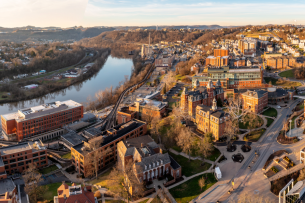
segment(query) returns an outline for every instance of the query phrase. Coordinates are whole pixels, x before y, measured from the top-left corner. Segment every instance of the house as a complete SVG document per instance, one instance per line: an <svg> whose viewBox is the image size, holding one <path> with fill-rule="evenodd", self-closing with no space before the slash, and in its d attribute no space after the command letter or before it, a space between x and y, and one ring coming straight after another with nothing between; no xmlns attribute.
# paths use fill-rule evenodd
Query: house
<svg viewBox="0 0 305 203"><path fill-rule="evenodd" d="M54 196L54 203L98 203L96 196L95 198L94 195L94 194L91 189L91 186L85 186L77 185L74 183L70 186L68 186L64 181L61 186L57 189L57 196Z"/></svg>

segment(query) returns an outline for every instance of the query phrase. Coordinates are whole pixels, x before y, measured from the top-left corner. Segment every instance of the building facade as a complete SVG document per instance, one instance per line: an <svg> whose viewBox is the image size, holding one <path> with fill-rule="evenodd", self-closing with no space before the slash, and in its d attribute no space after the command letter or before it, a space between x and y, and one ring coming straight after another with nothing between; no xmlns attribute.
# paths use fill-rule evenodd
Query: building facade
<svg viewBox="0 0 305 203"><path fill-rule="evenodd" d="M145 135L147 131L147 125L145 122L134 119L126 123L116 126L113 128L106 131L102 132L86 142L86 141L72 147L71 148L72 163L75 167L77 172L84 175L85 177L88 176L90 168L86 168L88 162L93 153L97 150L101 152L103 155L98 162L99 170L101 170L110 164L115 162L117 158L117 148L116 146L118 142L131 138L139 137ZM96 142L101 144L92 149L92 143ZM110 150L107 154L103 154L106 150Z"/></svg>
<svg viewBox="0 0 305 203"><path fill-rule="evenodd" d="M118 162L119 166L125 169L131 163L134 167L134 173L136 177L139 182L146 182L151 181L165 176L170 175L176 179L182 176L182 169L180 165L167 153L163 154L161 148L154 141L150 136L146 135L147 136L138 137L130 139L120 141L117 146L117 150Z"/></svg>
<svg viewBox="0 0 305 203"><path fill-rule="evenodd" d="M229 65L229 50L225 48L221 48L223 49L214 49L214 56L208 56L206 59L206 66L216 66L218 67L225 66Z"/></svg>
<svg viewBox="0 0 305 203"><path fill-rule="evenodd" d="M71 100L60 102L59 101L45 104L29 108L18 110L18 112L2 115L1 116L2 131L4 136L7 140L15 139L19 141L25 138L33 137L43 133L63 127L63 126L79 120L83 117L83 106L80 104Z"/></svg>
<svg viewBox="0 0 305 203"><path fill-rule="evenodd" d="M204 133L212 133L215 140L217 140L225 134L225 124L226 120L229 116L229 114L217 108L217 102L214 98L212 107L209 107L205 105L198 105L196 108L196 119L197 129L203 132Z"/></svg>
<svg viewBox="0 0 305 203"><path fill-rule="evenodd" d="M28 142L26 143L22 143L15 145L0 148L0 163L2 160L4 167L6 175L7 174L11 175L15 173L21 173L25 170L27 169L29 164L35 164L37 168L42 168L48 166L47 151L46 147L44 147L43 143L33 142ZM5 176L0 176L0 180L2 178L1 177L5 178L3 177ZM0 169L1 171L1 166Z"/></svg>
<svg viewBox="0 0 305 203"><path fill-rule="evenodd" d="M256 114L262 112L265 107L267 107L268 103L268 92L263 90L257 90L251 91L249 90L242 94L242 99L243 105L242 105L244 110L248 110Z"/></svg>
<svg viewBox="0 0 305 203"><path fill-rule="evenodd" d="M196 106L202 104L208 106L212 106L213 102L213 99L216 98L216 100L220 99L223 103L224 99L224 91L219 80L216 82L215 87L213 84L211 80L209 82L206 87L200 87L199 81L197 80L193 89L193 91L187 91L184 87L182 94L181 92L180 107L181 107L183 111L188 111L188 115L195 117L196 113Z"/></svg>
<svg viewBox="0 0 305 203"><path fill-rule="evenodd" d="M226 66L228 67L208 68L207 72L203 73L200 75L196 75L192 77L192 84L193 88L196 84L198 79L200 86L207 86L210 80L212 81L214 85L218 82L218 79L220 81L221 85L224 89L250 88L259 88L267 86L263 83L263 70L259 67L230 67Z"/></svg>
<svg viewBox="0 0 305 203"><path fill-rule="evenodd" d="M280 69L284 68L285 69L290 67L294 67L296 63L296 59L294 57L290 56L286 57L288 56L282 56L280 57L272 57L267 59L267 66L268 66L273 69Z"/></svg>

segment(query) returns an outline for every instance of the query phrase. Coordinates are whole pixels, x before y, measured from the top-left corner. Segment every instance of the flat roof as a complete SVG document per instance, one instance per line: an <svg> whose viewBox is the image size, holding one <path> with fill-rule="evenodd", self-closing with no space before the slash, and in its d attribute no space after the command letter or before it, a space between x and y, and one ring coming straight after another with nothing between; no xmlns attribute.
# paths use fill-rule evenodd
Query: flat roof
<svg viewBox="0 0 305 203"><path fill-rule="evenodd" d="M16 145L9 146L0 148L0 152L1 156L7 155L28 150L33 150L33 152L38 151L33 145L34 145L34 142L30 141L28 142L26 142L20 143ZM44 149L44 146L41 146L41 143L39 143L41 149Z"/></svg>
<svg viewBox="0 0 305 203"><path fill-rule="evenodd" d="M81 106L83 105L72 100L67 100L65 101L57 101L44 104L32 107L21 109L20 109L16 112L11 113L2 115L3 118L7 120L12 120L14 119L19 121L23 120L30 119L59 112L60 111L70 109Z"/></svg>
<svg viewBox="0 0 305 203"><path fill-rule="evenodd" d="M61 136L63 140L63 141L67 142L68 145L73 146L74 146L83 142L83 141L87 141L87 139L79 134L78 134L75 132L68 132L68 133Z"/></svg>
<svg viewBox="0 0 305 203"><path fill-rule="evenodd" d="M7 178L7 179L0 180L0 186L1 184L0 191L0 195L4 195L7 192L12 192L15 188L16 186L11 178Z"/></svg>

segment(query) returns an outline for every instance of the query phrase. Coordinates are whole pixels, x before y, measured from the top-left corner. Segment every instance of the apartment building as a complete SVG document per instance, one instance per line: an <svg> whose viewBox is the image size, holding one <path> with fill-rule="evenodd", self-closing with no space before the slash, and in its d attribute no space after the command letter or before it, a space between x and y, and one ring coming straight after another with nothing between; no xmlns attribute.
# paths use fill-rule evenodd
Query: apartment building
<svg viewBox="0 0 305 203"><path fill-rule="evenodd" d="M257 40L253 39L241 39L243 40L238 40L238 48L244 56L254 57L256 56L256 52Z"/></svg>
<svg viewBox="0 0 305 203"><path fill-rule="evenodd" d="M224 133L226 119L229 117L229 114L224 112L224 111L217 107L217 102L214 98L212 107L208 107L208 106L202 104L197 106L196 109L196 119L197 129L205 133L209 133L210 132L212 133L215 140L219 140L219 138L223 136L225 132Z"/></svg>
<svg viewBox="0 0 305 203"><path fill-rule="evenodd" d="M145 136L128 139L120 141L117 145L117 157L119 166L125 169L129 165L127 164L132 164L134 167L134 174L138 181L146 183L147 182L170 175L176 180L177 178L181 177L182 173L182 169L180 165L167 153L162 153L162 149L154 141L149 135L145 135ZM132 187L130 191L132 194L136 188ZM126 177L125 181L129 181L130 177Z"/></svg>
<svg viewBox="0 0 305 203"><path fill-rule="evenodd" d="M257 114L263 111L264 108L267 107L268 103L268 92L263 90L255 90L253 91L249 90L242 94L243 109L246 110L248 110L252 112Z"/></svg>
<svg viewBox="0 0 305 203"><path fill-rule="evenodd" d="M159 57L155 59L155 66L158 67L170 67L172 66L175 59L175 55L160 55Z"/></svg>
<svg viewBox="0 0 305 203"><path fill-rule="evenodd" d="M79 120L83 117L83 106L79 103L75 102L71 100L67 100L62 102L58 101L37 106L29 108L21 109L17 112L1 115L2 132L6 140L15 140L19 141L25 138L31 138L44 133L57 129L62 128L63 126Z"/></svg>
<svg viewBox="0 0 305 203"><path fill-rule="evenodd" d="M280 69L284 68L285 69L290 67L294 67L296 64L296 59L294 57L290 56L281 56L279 57L272 57L267 59L267 66L271 67L273 69Z"/></svg>
<svg viewBox="0 0 305 203"><path fill-rule="evenodd" d="M187 91L184 87L182 94L181 92L180 106L184 111L188 111L188 114L193 117L195 117L196 113L196 106L202 104L208 106L212 106L213 102L213 99L216 98L216 100L220 99L223 103L224 99L224 91L219 80L216 82L215 86L214 86L212 81L210 80L206 87L200 87L199 81L197 80L195 85L193 89L193 91Z"/></svg>
<svg viewBox="0 0 305 203"><path fill-rule="evenodd" d="M29 163L35 164L38 168L42 168L47 166L48 164L47 154L47 150L43 143L39 142L25 142L19 144L0 148L0 171L1 169L1 161L3 162L5 173L10 175L16 173L22 173L26 168L27 170ZM2 175L2 176L0 174L0 179L2 178L1 177L5 178L7 176L3 174Z"/></svg>
<svg viewBox="0 0 305 203"><path fill-rule="evenodd" d="M133 104L128 107L121 108L118 112L117 115L118 124L124 123L129 121L134 118L142 120L147 120L157 116L164 117L167 111L168 103L166 102L162 102L154 100L149 99L137 98L137 100Z"/></svg>
<svg viewBox="0 0 305 203"><path fill-rule="evenodd" d="M206 59L206 66L210 65L211 66L218 66L216 67L227 66L229 63L229 50L225 48L220 48L222 49L214 49L214 55L212 56L208 56Z"/></svg>
<svg viewBox="0 0 305 203"><path fill-rule="evenodd" d="M72 147L71 148L72 163L75 167L77 172L84 175L86 177L90 174L88 171L93 169L87 168L87 167L93 152L97 149L103 153L107 150L111 150L107 154L102 156L99 161L99 170L101 170L110 164L115 162L117 159L117 145L120 141L145 135L147 131L147 124L142 121L133 119L133 120L123 124L115 126L115 127L106 131L102 132L91 139L83 142L79 144ZM99 146L93 148L91 143L100 143Z"/></svg>
<svg viewBox="0 0 305 203"><path fill-rule="evenodd" d="M263 70L259 67L255 66L249 67L245 66L239 67L232 67L227 66L223 67L212 67L208 68L206 72L201 74L198 74L192 77L192 86L195 87L198 79L200 86L207 86L210 80L212 81L215 86L219 79L221 86L225 89L248 88L258 88L265 87L265 84L263 82Z"/></svg>

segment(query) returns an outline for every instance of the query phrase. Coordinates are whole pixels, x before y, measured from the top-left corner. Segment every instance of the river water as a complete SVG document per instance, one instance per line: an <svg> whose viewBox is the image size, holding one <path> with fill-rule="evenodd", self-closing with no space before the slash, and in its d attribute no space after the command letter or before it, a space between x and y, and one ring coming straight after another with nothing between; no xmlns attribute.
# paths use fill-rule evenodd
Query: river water
<svg viewBox="0 0 305 203"><path fill-rule="evenodd" d="M120 82L125 80L125 78L127 75L129 80L133 70L133 63L131 59L121 59L113 57L110 55L104 65L99 71L99 72L90 78L78 84L75 84L65 89L52 93L46 95L41 97L30 100L23 101L10 103L0 104L0 114L6 114L11 112L15 112L19 109L35 106L46 103L57 101L73 100L80 103L85 102L90 95L93 99L95 93L108 87L113 86L114 89Z"/></svg>

